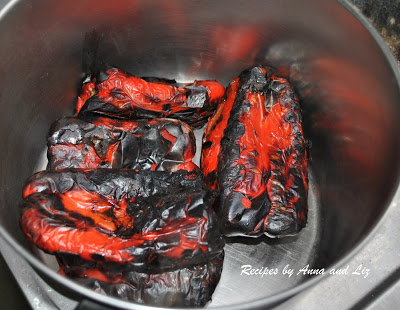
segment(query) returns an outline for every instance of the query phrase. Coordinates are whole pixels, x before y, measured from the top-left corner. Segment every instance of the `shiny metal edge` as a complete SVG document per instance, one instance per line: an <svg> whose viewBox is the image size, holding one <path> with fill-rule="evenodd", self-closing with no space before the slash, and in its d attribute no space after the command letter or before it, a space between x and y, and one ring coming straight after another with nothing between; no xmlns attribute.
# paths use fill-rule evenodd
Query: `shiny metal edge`
<svg viewBox="0 0 400 310"><path fill-rule="evenodd" d="M124 301L108 296L102 295L82 286L59 274L49 268L18 244L12 236L0 226L0 234L9 245L35 268L47 276L63 284L71 290L79 293L88 298L102 303L106 305L122 309L128 309L159 310L167 308L148 306ZM213 309L219 309L223 310L264 309L287 299L316 284L323 279L329 277L328 272L311 278L303 283L286 291L270 297L250 302L246 304L224 307L216 307ZM353 5L345 0L335 0L351 13L363 25L373 38L386 58L396 80L400 93L400 70L395 59L393 54L382 37L367 18ZM344 265L367 244L387 216L387 210L393 201L395 194L400 188L400 175L397 181L397 188L393 190L391 194L384 212L379 218L367 235L360 240L356 246L341 259L330 267L337 269ZM8 12L15 5L22 0L11 0L0 8L0 21ZM177 310L183 310L188 308L173 308Z"/></svg>

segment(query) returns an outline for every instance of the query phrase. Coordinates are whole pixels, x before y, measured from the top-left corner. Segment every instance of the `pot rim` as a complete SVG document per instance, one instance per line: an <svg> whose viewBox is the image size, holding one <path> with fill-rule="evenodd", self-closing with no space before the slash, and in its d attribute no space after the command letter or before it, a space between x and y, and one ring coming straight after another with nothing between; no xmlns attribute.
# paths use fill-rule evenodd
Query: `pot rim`
<svg viewBox="0 0 400 310"><path fill-rule="evenodd" d="M90 300L96 301L108 306L124 309L154 310L167 308L149 306L130 302L97 293L79 284L68 278L57 273L31 254L24 248L0 225L0 234L7 243L35 269L74 292ZM325 273L309 278L304 282L278 294L243 304L213 307L212 309L227 310L259 309L279 303L313 286L323 279L327 278L331 274ZM345 0L335 0L351 13L366 29L375 41L386 59L395 79L400 93L400 69L394 56L382 37L368 19L353 5ZM383 223L387 215L387 210L394 201L395 194L400 191L400 176L398 172L397 183L389 196L387 204L384 210L372 227L351 250L335 263L328 267L337 269L343 266L363 248L370 240ZM3 17L21 0L10 0L0 8L0 22ZM173 308L177 310L183 310L188 308Z"/></svg>

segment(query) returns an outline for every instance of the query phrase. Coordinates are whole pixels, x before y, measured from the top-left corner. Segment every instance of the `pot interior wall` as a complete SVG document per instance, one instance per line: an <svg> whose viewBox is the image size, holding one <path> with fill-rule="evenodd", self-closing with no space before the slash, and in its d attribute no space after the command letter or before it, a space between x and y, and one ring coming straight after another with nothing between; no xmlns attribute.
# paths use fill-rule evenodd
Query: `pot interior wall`
<svg viewBox="0 0 400 310"><path fill-rule="evenodd" d="M384 212L399 177L399 106L400 96L397 82L387 60L373 39L358 21L336 1L282 1L153 1L125 0L104 2L84 0L78 2L39 0L17 2L0 20L0 81L1 137L0 224L15 240L31 251L20 231L18 223L18 205L24 180L32 174L46 146L46 134L51 122L64 115L71 115L83 70L102 62L110 63L138 75L174 78L179 81L207 78L216 79L226 85L244 69L255 64L270 64L291 81L301 99L305 132L310 141L311 167L314 181L313 196L318 202L318 235L314 243L313 267L326 267L334 263L357 244L372 228ZM266 252L264 266L269 264ZM274 243L297 241L291 239Z"/></svg>

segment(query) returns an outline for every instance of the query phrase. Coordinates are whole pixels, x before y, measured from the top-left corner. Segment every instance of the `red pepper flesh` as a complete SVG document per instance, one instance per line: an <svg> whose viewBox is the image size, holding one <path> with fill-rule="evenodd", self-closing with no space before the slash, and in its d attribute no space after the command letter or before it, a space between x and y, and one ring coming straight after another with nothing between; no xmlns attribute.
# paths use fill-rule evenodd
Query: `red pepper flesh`
<svg viewBox="0 0 400 310"><path fill-rule="evenodd" d="M164 117L179 119L196 128L202 127L215 110L219 102L225 91L224 87L217 81L210 80L196 81L193 83L180 86L175 83L168 83L167 80L158 81L153 79L149 82L144 79L136 77L116 68L112 68L99 72L95 88L95 94L86 100L83 105L79 99L75 109L76 115L83 118L87 115L94 114L99 114L111 117L123 119L158 118Z"/></svg>
<svg viewBox="0 0 400 310"><path fill-rule="evenodd" d="M21 222L21 226L28 239L39 248L48 253L60 255L66 254L79 256L83 259L89 261L126 263L145 270L157 270L184 265L202 264L219 255L222 251L224 242L219 232L214 213L211 208L215 195L204 187L201 173L180 171L174 173L147 171L136 172L122 169L71 169L38 172L30 178L24 186Z"/></svg>
<svg viewBox="0 0 400 310"><path fill-rule="evenodd" d="M305 226L307 219L307 201L308 185L306 144L302 129L300 107L297 99L289 84L285 79L277 77L272 69L258 66L245 71L229 85L223 102L207 125L203 141L202 160L202 167L208 186L220 190L220 197L215 206L220 220L223 233L228 236L259 236L263 234L274 237L296 234Z"/></svg>

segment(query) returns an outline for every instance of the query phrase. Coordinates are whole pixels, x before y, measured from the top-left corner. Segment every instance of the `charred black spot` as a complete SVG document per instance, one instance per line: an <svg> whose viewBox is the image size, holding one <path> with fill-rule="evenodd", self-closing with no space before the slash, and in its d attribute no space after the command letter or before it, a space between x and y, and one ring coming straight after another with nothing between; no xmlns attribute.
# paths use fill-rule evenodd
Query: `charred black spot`
<svg viewBox="0 0 400 310"><path fill-rule="evenodd" d="M169 104L164 104L162 108L163 110L164 111L169 113L171 110L171 105Z"/></svg>
<svg viewBox="0 0 400 310"><path fill-rule="evenodd" d="M148 82L154 83L158 83L163 84L177 86L177 84L176 80L172 79L163 78L155 77L140 77L144 80Z"/></svg>
<svg viewBox="0 0 400 310"><path fill-rule="evenodd" d="M105 261L105 260L104 256L97 254L92 254L91 256L93 260L98 261Z"/></svg>
<svg viewBox="0 0 400 310"><path fill-rule="evenodd" d="M212 146L213 142L209 141L208 141L204 143L203 143L202 147L204 150L207 149Z"/></svg>
<svg viewBox="0 0 400 310"><path fill-rule="evenodd" d="M108 80L109 76L106 71L102 70L98 72L97 79L96 78L97 82L97 83L101 83L107 80Z"/></svg>
<svg viewBox="0 0 400 310"><path fill-rule="evenodd" d="M297 114L292 111L289 111L285 116L285 120L290 123L294 123L298 121L297 116Z"/></svg>
<svg viewBox="0 0 400 310"><path fill-rule="evenodd" d="M279 93L285 90L286 90L286 85L277 80L272 80L269 86L269 89L276 93Z"/></svg>

